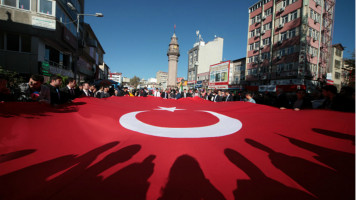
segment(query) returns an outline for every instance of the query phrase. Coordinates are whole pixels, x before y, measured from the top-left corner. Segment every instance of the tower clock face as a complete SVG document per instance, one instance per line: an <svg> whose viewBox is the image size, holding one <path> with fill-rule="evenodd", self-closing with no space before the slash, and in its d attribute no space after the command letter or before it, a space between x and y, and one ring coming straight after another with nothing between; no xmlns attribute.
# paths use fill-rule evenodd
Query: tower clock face
<svg viewBox="0 0 356 200"><path fill-rule="evenodd" d="M179 47L177 45L173 45L173 49L177 49Z"/></svg>

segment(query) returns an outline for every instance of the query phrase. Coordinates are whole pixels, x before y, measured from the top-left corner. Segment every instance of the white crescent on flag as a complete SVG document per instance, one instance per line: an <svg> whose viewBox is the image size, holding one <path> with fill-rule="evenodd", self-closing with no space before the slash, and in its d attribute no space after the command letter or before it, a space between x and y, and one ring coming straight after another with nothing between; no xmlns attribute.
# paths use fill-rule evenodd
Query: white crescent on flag
<svg viewBox="0 0 356 200"><path fill-rule="evenodd" d="M234 133L238 131L242 128L242 124L239 120L211 111L205 111L203 110L199 112L204 112L209 113L219 119L218 123L213 124L208 126L197 127L181 128L171 128L154 126L143 122L137 119L136 115L143 112L149 112L147 111L141 111L131 112L124 115L119 119L120 124L127 129L141 133L149 135L161 137L176 138L198 138L215 137L219 137L229 135ZM156 110L166 110L172 112L176 110L182 110L182 109L159 107L161 108Z"/></svg>

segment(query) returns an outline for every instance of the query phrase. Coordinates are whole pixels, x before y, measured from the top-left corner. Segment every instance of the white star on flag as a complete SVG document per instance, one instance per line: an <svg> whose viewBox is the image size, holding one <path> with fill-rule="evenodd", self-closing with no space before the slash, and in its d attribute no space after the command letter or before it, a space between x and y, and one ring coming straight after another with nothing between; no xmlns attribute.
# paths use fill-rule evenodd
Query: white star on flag
<svg viewBox="0 0 356 200"><path fill-rule="evenodd" d="M163 107L157 106L161 109L153 109L156 110L164 110L168 111L173 112L177 110L186 110L184 109L176 109L176 107Z"/></svg>

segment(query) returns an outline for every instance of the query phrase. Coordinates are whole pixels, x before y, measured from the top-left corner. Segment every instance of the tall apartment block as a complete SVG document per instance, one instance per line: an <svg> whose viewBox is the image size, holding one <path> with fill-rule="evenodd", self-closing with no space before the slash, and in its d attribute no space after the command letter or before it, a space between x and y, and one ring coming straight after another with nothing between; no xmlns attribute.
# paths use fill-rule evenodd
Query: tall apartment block
<svg viewBox="0 0 356 200"><path fill-rule="evenodd" d="M205 43L202 39L200 34L197 42L193 46L193 48L188 51L188 73L187 77L188 81L188 87L194 87L198 81L202 81L207 85L209 78L209 73L210 65L218 63L222 61L223 51L223 43L224 39L220 37L215 37L213 41Z"/></svg>
<svg viewBox="0 0 356 200"><path fill-rule="evenodd" d="M249 17L248 40L246 57L247 61L246 68L246 80L249 86L266 85L282 85L286 88L306 88L309 90L320 85L326 81L326 71L331 49L334 13L335 0L261 0L249 8Z"/></svg>

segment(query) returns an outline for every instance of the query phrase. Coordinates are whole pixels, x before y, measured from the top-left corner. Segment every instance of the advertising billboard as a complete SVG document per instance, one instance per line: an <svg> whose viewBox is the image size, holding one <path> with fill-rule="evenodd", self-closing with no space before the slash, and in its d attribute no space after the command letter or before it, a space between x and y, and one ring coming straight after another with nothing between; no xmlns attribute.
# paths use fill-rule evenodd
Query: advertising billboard
<svg viewBox="0 0 356 200"><path fill-rule="evenodd" d="M230 61L226 61L224 62L223 62L213 65L210 66L209 81L209 89L228 89L229 79Z"/></svg>

